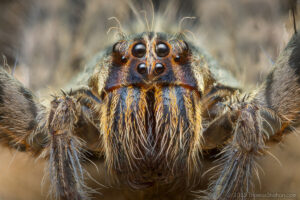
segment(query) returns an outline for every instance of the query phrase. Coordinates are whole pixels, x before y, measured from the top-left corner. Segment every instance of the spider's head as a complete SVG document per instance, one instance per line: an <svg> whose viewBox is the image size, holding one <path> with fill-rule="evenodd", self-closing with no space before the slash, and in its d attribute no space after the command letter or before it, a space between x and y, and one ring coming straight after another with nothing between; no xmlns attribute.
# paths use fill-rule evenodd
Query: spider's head
<svg viewBox="0 0 300 200"><path fill-rule="evenodd" d="M147 32L132 36L127 39L117 42L111 49L107 73L107 77L101 86L97 86L98 94L104 96L101 108L101 125L108 168L132 184L139 185L152 185L158 182L169 183L180 177L193 174L199 164L199 154L201 150L201 98L205 88L209 81L207 68L201 66L203 61L195 53L196 49L181 38L162 33ZM102 80L104 71L98 70L97 80Z"/></svg>
<svg viewBox="0 0 300 200"><path fill-rule="evenodd" d="M191 67L192 52L187 43L183 40L176 38L169 38L167 34L149 32L133 36L127 40L121 40L114 45L112 49L112 63L110 75L105 86L105 90L108 91L128 85L139 87L150 88L159 85L176 85L193 89L197 89L197 84L193 75ZM202 94L200 90L198 94Z"/></svg>

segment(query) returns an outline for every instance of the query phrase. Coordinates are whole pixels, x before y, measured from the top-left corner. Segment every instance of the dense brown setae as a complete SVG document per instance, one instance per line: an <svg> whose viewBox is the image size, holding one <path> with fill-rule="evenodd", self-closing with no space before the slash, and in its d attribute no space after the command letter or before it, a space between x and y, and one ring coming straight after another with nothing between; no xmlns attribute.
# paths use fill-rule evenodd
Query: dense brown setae
<svg viewBox="0 0 300 200"><path fill-rule="evenodd" d="M130 86L121 88L108 93L101 108L101 123L104 140L104 147L108 169L112 170L112 174L116 173L116 178L121 178L136 187L145 185L148 186L159 183L170 183L187 176L191 178L185 180L189 181L195 176L200 163L199 159L201 148L201 108L199 95L195 91L178 86L158 86L148 89Z"/></svg>

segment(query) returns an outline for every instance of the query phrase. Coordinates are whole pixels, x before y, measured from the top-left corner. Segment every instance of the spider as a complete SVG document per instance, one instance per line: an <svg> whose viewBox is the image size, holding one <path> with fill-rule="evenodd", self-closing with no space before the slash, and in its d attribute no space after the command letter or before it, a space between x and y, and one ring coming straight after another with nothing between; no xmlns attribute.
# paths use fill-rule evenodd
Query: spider
<svg viewBox="0 0 300 200"><path fill-rule="evenodd" d="M263 84L253 91L245 92L237 85L234 78L216 65L204 51L180 34L147 31L138 34L122 35L121 39L97 55L87 66L85 70L70 85L66 91L54 96L49 105L43 105L35 96L4 69L0 69L0 128L1 144L22 151L31 153L35 156L42 155L48 160L53 198L59 199L88 199L91 190L85 183L88 175L84 168L90 158L105 164L100 166L113 184L131 190L144 190L143 198L161 198L165 195L174 198L196 198L189 195L198 188L203 174L203 162L209 157L215 158L211 162L216 173L203 196L208 199L244 199L246 194L253 190L253 178L257 175L258 159L266 154L269 143L279 141L298 124L300 106L299 77L300 69L299 62L300 35L296 32L277 60L274 68Z"/></svg>

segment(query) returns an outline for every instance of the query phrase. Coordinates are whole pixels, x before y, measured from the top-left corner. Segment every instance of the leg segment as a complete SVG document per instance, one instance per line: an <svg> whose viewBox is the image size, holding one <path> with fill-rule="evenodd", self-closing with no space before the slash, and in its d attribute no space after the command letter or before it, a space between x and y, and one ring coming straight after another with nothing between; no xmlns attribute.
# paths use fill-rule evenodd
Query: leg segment
<svg viewBox="0 0 300 200"><path fill-rule="evenodd" d="M295 127L299 126L300 100L300 34L296 33L279 57L273 70L269 75L265 83L252 97L244 102L238 102L229 106L233 109L222 115L208 127L204 133L204 139L210 141L214 141L209 134L219 130L223 133L228 133L228 131L232 133L232 137L227 137L223 140L223 146L225 146L222 151L220 160L219 170L216 176L216 180L211 185L209 199L247 199L252 198L248 192L251 192L253 176L258 175L257 166L257 159L266 152L266 143L272 141L280 141L283 136ZM210 145L210 149L222 144L220 140L217 144ZM232 127L232 130L225 130L225 127Z"/></svg>
<svg viewBox="0 0 300 200"><path fill-rule="evenodd" d="M45 119L45 108L41 105L30 91L23 86L4 70L0 67L0 133L1 143L11 148L15 148L21 151L29 151L38 154L44 147L47 142L47 134L41 130L43 125L43 119Z"/></svg>
<svg viewBox="0 0 300 200"><path fill-rule="evenodd" d="M0 68L0 143L5 145L11 148L15 148L20 151L26 151L31 152L37 155L43 151L43 155L49 159L49 167L52 191L56 199L87 199L87 195L85 191L87 188L84 184L84 172L80 163L82 161L84 149L99 151L99 131L91 117L93 114L89 107L94 103L89 98L85 98L78 94L71 96L64 94L60 97L56 97L51 103L49 109L39 103L31 92L25 88L5 71Z"/></svg>
<svg viewBox="0 0 300 200"><path fill-rule="evenodd" d="M265 152L265 141L267 137L266 133L263 130L263 121L258 107L254 105L245 103L239 106L238 118L236 122L236 125L233 130L233 137L221 152L221 157L218 161L220 165L216 180L211 186L211 190L210 199L245 199L247 195L252 189L252 177L257 171L257 158Z"/></svg>
<svg viewBox="0 0 300 200"><path fill-rule="evenodd" d="M53 188L56 199L72 199L76 200L81 199L86 199L87 195L84 190L85 186L84 184L83 171L80 162L82 155L82 141L74 135L74 130L78 120L78 116L80 116L81 108L79 103L72 97L65 95L52 101L51 108L47 125L49 130L50 143L49 152L50 156L49 161L51 184Z"/></svg>
<svg viewBox="0 0 300 200"><path fill-rule="evenodd" d="M282 129L299 126L300 120L299 121L300 114L300 34L296 32L286 47L279 57L272 72L269 74L265 83L259 91L255 98L253 102L275 111L282 121ZM282 135L276 135L277 139ZM284 133L283 131L280 133Z"/></svg>

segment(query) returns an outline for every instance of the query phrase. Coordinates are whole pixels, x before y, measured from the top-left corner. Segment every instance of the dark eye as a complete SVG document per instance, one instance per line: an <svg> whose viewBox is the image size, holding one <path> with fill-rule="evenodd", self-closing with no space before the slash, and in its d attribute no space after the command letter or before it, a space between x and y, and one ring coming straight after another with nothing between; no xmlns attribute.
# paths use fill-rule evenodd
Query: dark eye
<svg viewBox="0 0 300 200"><path fill-rule="evenodd" d="M147 68L145 63L142 63L138 65L137 69L138 73L143 74L145 74L147 72Z"/></svg>
<svg viewBox="0 0 300 200"><path fill-rule="evenodd" d="M142 43L138 43L133 47L132 52L133 56L140 58L141 58L145 55L146 51L146 46Z"/></svg>
<svg viewBox="0 0 300 200"><path fill-rule="evenodd" d="M164 57L168 55L169 53L169 48L165 43L161 42L159 42L158 44L157 42L156 49L156 54L160 57Z"/></svg>

